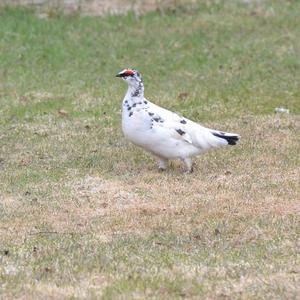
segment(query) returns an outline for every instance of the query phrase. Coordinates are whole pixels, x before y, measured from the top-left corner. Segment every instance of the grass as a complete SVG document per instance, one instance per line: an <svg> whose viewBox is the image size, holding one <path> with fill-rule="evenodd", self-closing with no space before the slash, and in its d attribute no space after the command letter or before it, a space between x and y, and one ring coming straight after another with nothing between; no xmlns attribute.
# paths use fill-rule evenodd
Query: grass
<svg viewBox="0 0 300 300"><path fill-rule="evenodd" d="M69 17L59 15L40 20L33 12L22 9L2 9L0 19L0 298L116 299L296 299L300 293L299 245L300 179L299 163L300 99L299 90L300 32L299 1L268 1L245 4L240 1L200 1L193 7L181 6L176 9L150 13L143 16ZM123 67L135 67L144 74L147 98L213 128L241 133L242 141L238 146L219 150L197 158L195 172L191 175L182 175L179 163L174 162L166 173L158 173L154 159L124 140L120 128L120 103L127 87L113 76ZM289 107L291 113L287 115L274 114L274 109L279 106Z"/></svg>

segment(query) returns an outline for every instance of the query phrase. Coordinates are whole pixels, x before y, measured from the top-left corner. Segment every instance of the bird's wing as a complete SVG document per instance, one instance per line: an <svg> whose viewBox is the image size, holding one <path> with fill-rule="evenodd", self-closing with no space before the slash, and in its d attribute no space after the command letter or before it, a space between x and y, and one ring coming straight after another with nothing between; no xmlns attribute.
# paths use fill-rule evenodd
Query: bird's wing
<svg viewBox="0 0 300 300"><path fill-rule="evenodd" d="M182 117L178 115L178 114L166 109L159 106L149 101L148 100L149 104L149 108L152 112L153 111L158 114L163 118L168 120L179 121L183 118Z"/></svg>
<svg viewBox="0 0 300 300"><path fill-rule="evenodd" d="M156 105L150 102L149 101L149 106L148 113L151 117L152 125L154 129L159 130L165 130L169 131L170 136L175 139L182 140L190 144L193 143L192 139L188 132L184 128L186 123L185 118L181 117L177 114Z"/></svg>
<svg viewBox="0 0 300 300"><path fill-rule="evenodd" d="M170 130L170 133L173 138L181 139L190 144L204 151L208 150L212 148L219 147L224 145L233 144L239 139L239 136L235 134L226 133L204 127L199 124L194 122L175 113L149 102L149 113L153 114L154 126L159 127Z"/></svg>

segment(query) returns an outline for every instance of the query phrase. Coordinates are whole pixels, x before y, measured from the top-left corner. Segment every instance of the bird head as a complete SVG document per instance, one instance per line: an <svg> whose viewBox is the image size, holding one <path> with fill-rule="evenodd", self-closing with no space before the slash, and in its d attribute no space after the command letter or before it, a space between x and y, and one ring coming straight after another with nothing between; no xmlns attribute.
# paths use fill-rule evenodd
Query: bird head
<svg viewBox="0 0 300 300"><path fill-rule="evenodd" d="M128 85L135 87L138 87L142 81L142 78L140 74L137 70L131 69L124 69L115 76L121 78L128 83Z"/></svg>

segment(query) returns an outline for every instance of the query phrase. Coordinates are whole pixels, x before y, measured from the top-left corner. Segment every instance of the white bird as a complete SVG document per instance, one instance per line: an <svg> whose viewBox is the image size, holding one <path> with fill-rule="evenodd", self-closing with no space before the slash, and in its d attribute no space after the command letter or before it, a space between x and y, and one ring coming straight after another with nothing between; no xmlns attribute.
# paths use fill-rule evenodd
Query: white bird
<svg viewBox="0 0 300 300"><path fill-rule="evenodd" d="M144 98L144 86L142 78L140 74L137 70L129 69L124 69L115 76L120 77L128 83L128 89L124 98L122 106L122 129L126 138L136 145L155 155L158 159L160 171L167 168L169 159L180 159L186 164L186 172L191 173L193 169L192 157L205 152L211 149L226 145L235 145L241 136L234 133L228 133L203 127L197 123L152 103Z"/></svg>

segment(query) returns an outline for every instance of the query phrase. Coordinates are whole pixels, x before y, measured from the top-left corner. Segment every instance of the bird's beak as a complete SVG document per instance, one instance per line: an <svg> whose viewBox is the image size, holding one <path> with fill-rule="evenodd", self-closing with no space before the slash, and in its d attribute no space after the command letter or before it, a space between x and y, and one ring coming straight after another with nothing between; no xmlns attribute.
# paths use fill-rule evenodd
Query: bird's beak
<svg viewBox="0 0 300 300"><path fill-rule="evenodd" d="M117 77L122 77L122 73L121 75L120 73L115 76Z"/></svg>

